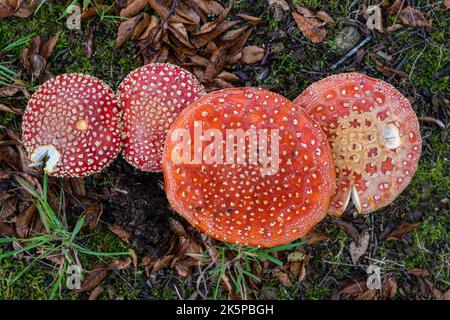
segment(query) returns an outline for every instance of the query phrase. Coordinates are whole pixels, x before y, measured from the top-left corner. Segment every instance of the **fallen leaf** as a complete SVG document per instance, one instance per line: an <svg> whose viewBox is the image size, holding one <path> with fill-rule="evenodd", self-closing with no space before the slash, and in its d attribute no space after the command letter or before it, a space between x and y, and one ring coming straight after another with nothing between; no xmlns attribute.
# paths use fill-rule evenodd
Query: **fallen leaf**
<svg viewBox="0 0 450 320"><path fill-rule="evenodd" d="M22 238L28 238L35 215L37 211L35 206L36 205L32 204L27 207L27 208L23 210L17 215L16 220L16 231L19 237Z"/></svg>
<svg viewBox="0 0 450 320"><path fill-rule="evenodd" d="M120 226L115 224L116 225L108 225L108 229L119 237L120 239L129 244L129 240L130 234L126 231Z"/></svg>
<svg viewBox="0 0 450 320"><path fill-rule="evenodd" d="M391 6L387 8L387 14L388 16L397 15L401 9L405 2L405 0L395 0Z"/></svg>
<svg viewBox="0 0 450 320"><path fill-rule="evenodd" d="M225 10L224 8L219 2L211 0L193 0L192 2L197 6L206 14L215 14L217 15L221 13Z"/></svg>
<svg viewBox="0 0 450 320"><path fill-rule="evenodd" d="M397 292L398 286L397 287L397 282L394 278L390 277L386 277L382 284L382 299L386 300L390 300L393 299Z"/></svg>
<svg viewBox="0 0 450 320"><path fill-rule="evenodd" d="M102 205L98 203L90 203L86 208L83 214L84 214L84 226L85 226L92 229L96 227L103 211L102 209Z"/></svg>
<svg viewBox="0 0 450 320"><path fill-rule="evenodd" d="M288 287L292 286L292 283L287 273L282 271L277 268L272 271L273 274L283 286Z"/></svg>
<svg viewBox="0 0 450 320"><path fill-rule="evenodd" d="M13 96L20 91L20 87L14 86L6 86L0 88L0 97L9 97Z"/></svg>
<svg viewBox="0 0 450 320"><path fill-rule="evenodd" d="M349 248L349 250L351 257L353 265L356 265L359 259L364 255L367 250L369 244L370 236L369 232L365 231L359 238L358 241L354 241L350 243Z"/></svg>
<svg viewBox="0 0 450 320"><path fill-rule="evenodd" d="M428 270L419 268L412 268L414 269L410 269L405 273L416 276L417 277L426 277L430 275L431 274Z"/></svg>
<svg viewBox="0 0 450 320"><path fill-rule="evenodd" d="M213 52L211 56L210 61L204 73L204 78L208 80L211 79L215 78L222 70L227 60L227 48L223 46L218 48Z"/></svg>
<svg viewBox="0 0 450 320"><path fill-rule="evenodd" d="M144 16L142 12L141 14L123 21L121 23L118 30L117 35L115 47L117 49L121 48L133 35L134 30L138 23L142 20Z"/></svg>
<svg viewBox="0 0 450 320"><path fill-rule="evenodd" d="M397 228L397 229L392 232L387 236L387 240L395 240L399 241L403 240L403 239L407 233L411 231L416 229L418 227L419 223L409 223L403 220L400 224Z"/></svg>
<svg viewBox="0 0 450 320"><path fill-rule="evenodd" d="M269 8L273 9L274 8L278 8L283 10L284 11L289 11L290 9L289 5L288 4L285 0L268 0Z"/></svg>
<svg viewBox="0 0 450 320"><path fill-rule="evenodd" d="M327 30L323 26L321 22L317 19L312 17L307 17L301 14L294 12L292 12L295 21L300 30L311 42L316 43L322 42L326 38L327 34Z"/></svg>
<svg viewBox="0 0 450 320"><path fill-rule="evenodd" d="M392 25L386 28L386 31L390 33L393 32L397 31L398 30L403 28L403 25L399 24L395 24L393 25Z"/></svg>
<svg viewBox="0 0 450 320"><path fill-rule="evenodd" d="M363 292L367 290L366 281L360 281L355 283L354 283L347 286L340 290L341 295L342 294L349 295L355 295Z"/></svg>
<svg viewBox="0 0 450 320"><path fill-rule="evenodd" d="M74 291L78 293L90 291L96 288L101 282L108 274L108 270L109 270L108 266L107 266L103 264L99 264L94 267L91 271L88 271L86 276L80 287L81 288Z"/></svg>
<svg viewBox="0 0 450 320"><path fill-rule="evenodd" d="M136 40L143 34L147 27L150 22L150 16L148 13L144 12L143 17L139 23L138 23L134 29L131 39Z"/></svg>
<svg viewBox="0 0 450 320"><path fill-rule="evenodd" d="M17 108L9 107L1 103L0 104L0 111L12 113L18 115L23 115L24 110Z"/></svg>
<svg viewBox="0 0 450 320"><path fill-rule="evenodd" d="M131 257L127 257L124 259L120 260L116 260L112 261L109 265L109 268L116 271L121 270L128 268L131 264L132 263L132 259Z"/></svg>
<svg viewBox="0 0 450 320"><path fill-rule="evenodd" d="M313 228L307 235L302 238L302 240L307 242L310 245L320 241L326 240L329 238L328 235L321 231L316 228Z"/></svg>
<svg viewBox="0 0 450 320"><path fill-rule="evenodd" d="M359 241L360 235L359 231L349 222L345 221L341 219L334 219L333 218L332 223L338 226L343 229L346 234L354 240L352 241Z"/></svg>
<svg viewBox="0 0 450 320"><path fill-rule="evenodd" d="M104 290L101 286L96 286L94 290L93 289L89 296L88 300L97 300L97 299Z"/></svg>
<svg viewBox="0 0 450 320"><path fill-rule="evenodd" d="M252 24L253 24L257 25L262 23L264 19L257 17L242 13L240 13L235 15L237 16Z"/></svg>
<svg viewBox="0 0 450 320"><path fill-rule="evenodd" d="M135 0L133 1L127 1L127 6L123 9L120 12L120 17L131 17L135 15L144 9L147 4L148 0Z"/></svg>
<svg viewBox="0 0 450 320"><path fill-rule="evenodd" d="M232 41L234 40L244 33L248 28L249 27L241 27L241 28L230 30L224 33L222 37L222 41L229 42L227 41Z"/></svg>
<svg viewBox="0 0 450 320"><path fill-rule="evenodd" d="M316 17L318 18L324 22L328 24L334 24L335 22L335 20L326 12L322 10L321 10L317 12L316 13Z"/></svg>
<svg viewBox="0 0 450 320"><path fill-rule="evenodd" d="M406 7L400 12L399 17L403 24L413 27L431 27L432 23L426 19L423 13L417 9L416 9L412 7Z"/></svg>
<svg viewBox="0 0 450 320"><path fill-rule="evenodd" d="M247 46L243 48L242 53L241 61L246 64L253 64L261 61L264 57L265 53L265 49L257 46Z"/></svg>
<svg viewBox="0 0 450 320"><path fill-rule="evenodd" d="M58 31L53 37L46 41L40 46L39 55L43 57L44 59L48 59L52 53L62 31Z"/></svg>

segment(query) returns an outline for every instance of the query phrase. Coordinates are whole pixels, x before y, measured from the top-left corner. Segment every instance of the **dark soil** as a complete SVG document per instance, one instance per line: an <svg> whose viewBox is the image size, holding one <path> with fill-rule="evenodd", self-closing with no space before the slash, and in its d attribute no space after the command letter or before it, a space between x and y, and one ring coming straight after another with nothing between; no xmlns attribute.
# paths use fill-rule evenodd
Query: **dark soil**
<svg viewBox="0 0 450 320"><path fill-rule="evenodd" d="M174 216L173 211L171 210L164 191L162 173L151 173L139 172L121 158L112 163L105 174L110 175L113 180L113 185L106 188L103 186L93 184L87 187L89 193L107 192L110 199L102 201L104 212L102 219L108 222L121 225L126 231L130 233L130 244L142 253L148 253L154 256L161 257L173 234L168 223L169 217Z"/></svg>

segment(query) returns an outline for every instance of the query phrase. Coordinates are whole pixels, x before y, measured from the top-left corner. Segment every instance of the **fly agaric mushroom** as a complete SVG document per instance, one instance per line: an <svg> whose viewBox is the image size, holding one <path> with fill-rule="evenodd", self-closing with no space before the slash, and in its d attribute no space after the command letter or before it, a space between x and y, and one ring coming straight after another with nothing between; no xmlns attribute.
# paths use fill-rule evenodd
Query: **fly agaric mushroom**
<svg viewBox="0 0 450 320"><path fill-rule="evenodd" d="M44 171L55 176L66 177L82 177L96 172L107 166L119 154L121 143L121 132L119 124L119 111L114 99L114 92L103 81L88 75L74 73L61 75L47 81L34 93L29 101L23 117L22 126L24 145L33 164L31 165L41 165L46 158Z"/></svg>
<svg viewBox="0 0 450 320"><path fill-rule="evenodd" d="M198 80L189 72L180 67L171 64L153 63L141 67L132 72L123 80L118 89L117 96L123 113L124 135L125 133L123 155L127 162L139 169L145 171L161 171L161 159L167 131L181 110L194 101L205 94L204 88Z"/></svg>
<svg viewBox="0 0 450 320"><path fill-rule="evenodd" d="M270 247L288 243L305 235L315 225L325 217L335 188L334 166L326 136L315 122L299 107L280 95L258 88L234 88L212 92L196 101L182 111L169 130L163 155L163 170L167 196L172 207L195 227L214 238L231 243L263 247ZM206 133L199 136L199 129ZM270 152L264 150L271 146Z"/></svg>
<svg viewBox="0 0 450 320"><path fill-rule="evenodd" d="M351 198L359 213L370 213L391 203L409 184L415 172L421 154L421 139L418 121L409 101L393 87L387 83L358 73L348 73L328 77L311 85L294 102L304 108L320 125L327 135L331 146L336 167L337 181L337 190L331 202L330 214L341 217Z"/></svg>

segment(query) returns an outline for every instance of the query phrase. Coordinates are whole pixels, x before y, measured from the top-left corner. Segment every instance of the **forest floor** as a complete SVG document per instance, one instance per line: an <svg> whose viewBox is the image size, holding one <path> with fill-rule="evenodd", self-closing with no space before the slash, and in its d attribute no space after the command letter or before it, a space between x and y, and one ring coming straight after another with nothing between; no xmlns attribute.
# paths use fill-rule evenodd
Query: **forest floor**
<svg viewBox="0 0 450 320"><path fill-rule="evenodd" d="M62 299L174 299L185 298L314 299L449 299L450 282L449 238L450 214L450 145L448 140L450 107L449 70L450 64L450 10L445 10L446 1L403 1L402 7L381 6L383 32L367 29L364 1L346 1L292 0L287 11L261 0L233 0L227 20L239 20L253 31L245 44L265 49L262 57L252 64L236 61L226 65L226 70L235 76L233 86L260 86L293 99L310 84L332 74L354 71L385 80L393 85L410 100L420 120L423 148L418 169L411 184L392 204L370 215L358 216L354 207L348 208L341 220L328 217L320 223L304 245L268 254L276 260L250 259L249 275L240 273L236 268L247 264L242 260L253 256L252 249L226 245L203 237L172 210L165 197L162 174L138 172L120 157L102 172L83 179L50 179L48 192L66 200L63 210L72 229L80 213L91 219L80 232L80 241L92 251L112 252L132 250L131 258L89 256L80 258L86 278L92 283L79 292L63 288L56 296ZM115 47L120 21L116 11L100 11L81 21L81 30L69 30L66 25L66 1L46 1L36 12L25 18L13 16L0 20L0 65L10 70L14 80L0 78L0 119L2 143L21 131L21 116L30 94L49 76L72 72L87 73L102 79L114 89L128 73L154 57L140 53L139 42L132 40L125 41L120 49ZM35 253L18 254L3 258L1 254L13 249L10 244L0 244L0 299L47 299L54 280L55 262L39 263L22 274ZM19 223L31 223L32 218L24 214L31 200L22 192L13 175L20 173L6 154L3 148L0 158L0 237L20 228ZM324 10L333 21L319 26L328 33L317 44L301 32L292 15L292 11L302 12L303 7L315 13ZM24 48L31 48L37 35L42 43L58 34L57 40L48 57L39 65L24 66ZM373 290L366 287L369 266L380 267L382 288ZM424 25L418 26L402 18L402 10L409 5L424 14L414 16ZM173 248L179 245L199 250L199 255L189 256ZM367 38L367 42L340 64L334 65L349 51ZM353 262L350 253L355 245L362 248L361 257ZM197 66L181 62L169 54L167 61L173 60L191 71ZM149 4L140 10L150 15L157 15ZM218 275L229 275L230 282L218 280ZM237 17L241 12L259 19ZM88 8L96 6L94 1L85 1ZM115 1L102 1L108 8ZM227 1L219 1L225 8L231 4ZM367 245L360 243L367 233ZM225 83L215 82L210 89ZM214 248L215 253L208 252L207 248ZM400 25L397 30L388 26Z"/></svg>

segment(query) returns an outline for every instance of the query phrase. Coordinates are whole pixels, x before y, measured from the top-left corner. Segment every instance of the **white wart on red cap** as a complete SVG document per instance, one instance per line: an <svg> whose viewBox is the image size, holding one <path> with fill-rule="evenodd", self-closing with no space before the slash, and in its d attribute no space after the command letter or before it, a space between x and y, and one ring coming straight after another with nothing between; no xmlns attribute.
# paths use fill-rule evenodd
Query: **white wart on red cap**
<svg viewBox="0 0 450 320"><path fill-rule="evenodd" d="M102 81L94 77L82 74L73 73L58 76L47 81L34 93L29 101L22 120L23 143L34 166L39 165L47 158L44 169L47 173L62 177L82 177L99 171L108 165L120 152L121 142L121 132L119 118L119 112L112 89Z"/></svg>
<svg viewBox="0 0 450 320"><path fill-rule="evenodd" d="M122 153L127 162L139 169L145 171L161 171L161 159L167 132L177 116L184 108L205 94L204 88L194 75L180 67L170 64L153 63L143 66L130 73L122 82L119 87L117 93L120 106L123 113L124 141L124 148Z"/></svg>
<svg viewBox="0 0 450 320"><path fill-rule="evenodd" d="M369 213L389 204L404 190L411 180L417 167L421 151L421 137L417 117L408 100L397 90L386 82L356 73L347 73L328 77L311 85L294 102L301 106L320 124L327 135L333 151L337 177L337 190L331 202L330 213L337 216L342 215L351 198L359 213Z"/></svg>

